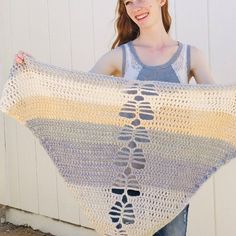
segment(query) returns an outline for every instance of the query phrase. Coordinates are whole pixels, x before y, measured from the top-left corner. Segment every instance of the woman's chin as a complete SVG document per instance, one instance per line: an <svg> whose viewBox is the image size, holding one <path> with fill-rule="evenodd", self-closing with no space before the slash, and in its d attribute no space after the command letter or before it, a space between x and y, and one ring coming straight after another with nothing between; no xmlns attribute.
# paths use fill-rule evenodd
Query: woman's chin
<svg viewBox="0 0 236 236"><path fill-rule="evenodd" d="M138 24L138 26L141 30L142 28L145 29L146 28L150 28L151 26L150 21L149 23L147 22L148 23Z"/></svg>

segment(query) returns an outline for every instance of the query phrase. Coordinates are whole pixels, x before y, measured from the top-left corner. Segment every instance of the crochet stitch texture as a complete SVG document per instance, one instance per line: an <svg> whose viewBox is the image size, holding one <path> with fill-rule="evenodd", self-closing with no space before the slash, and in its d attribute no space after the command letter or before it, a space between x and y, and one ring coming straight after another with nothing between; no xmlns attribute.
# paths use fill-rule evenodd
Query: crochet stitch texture
<svg viewBox="0 0 236 236"><path fill-rule="evenodd" d="M100 235L113 236L150 236L177 216L189 202L191 198L206 180L216 171L235 157L236 151L236 85L218 85L202 84L194 85L155 81L141 81L78 71L73 71L50 65L26 57L24 65L14 64L11 69L9 79L5 85L0 102L0 110L30 129L37 138L46 151L64 180L95 229Z"/></svg>

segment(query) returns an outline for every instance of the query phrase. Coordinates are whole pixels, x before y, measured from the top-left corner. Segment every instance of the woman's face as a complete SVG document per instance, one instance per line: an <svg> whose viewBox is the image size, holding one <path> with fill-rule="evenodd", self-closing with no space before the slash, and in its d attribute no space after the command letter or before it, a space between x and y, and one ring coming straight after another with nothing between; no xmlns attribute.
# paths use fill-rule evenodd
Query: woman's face
<svg viewBox="0 0 236 236"><path fill-rule="evenodd" d="M123 0L125 5L128 16L140 27L146 27L152 25L157 22L159 18L159 14L161 14L161 3L163 6L163 0Z"/></svg>

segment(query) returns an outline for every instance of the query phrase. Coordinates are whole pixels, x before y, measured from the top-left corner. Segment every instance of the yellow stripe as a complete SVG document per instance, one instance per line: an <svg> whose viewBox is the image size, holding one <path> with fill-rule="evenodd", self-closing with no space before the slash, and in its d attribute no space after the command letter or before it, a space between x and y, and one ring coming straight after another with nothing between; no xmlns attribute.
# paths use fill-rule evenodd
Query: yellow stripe
<svg viewBox="0 0 236 236"><path fill-rule="evenodd" d="M130 124L132 120L124 118L119 116L121 106L108 106L97 104L88 104L66 100L58 98L38 97L30 97L25 99L10 108L8 114L14 117L21 122L33 119L54 119L70 121L77 121L105 125L113 125L122 127L125 125ZM232 130L236 120L235 116L221 112L215 112L192 110L163 106L162 106L154 111L154 119L150 121L141 120L141 125L145 125L146 129L164 131L174 133L186 134L192 136L196 136L220 139L233 144L236 145L235 130ZM226 123L229 127L224 127Z"/></svg>

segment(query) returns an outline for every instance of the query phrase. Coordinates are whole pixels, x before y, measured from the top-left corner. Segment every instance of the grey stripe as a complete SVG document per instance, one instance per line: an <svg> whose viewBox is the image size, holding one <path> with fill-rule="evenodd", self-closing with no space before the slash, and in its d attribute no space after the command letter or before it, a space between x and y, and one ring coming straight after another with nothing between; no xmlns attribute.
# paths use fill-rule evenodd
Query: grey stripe
<svg viewBox="0 0 236 236"><path fill-rule="evenodd" d="M126 54L125 45L123 45L125 44L121 45L123 55L122 60L122 77L124 77L125 71L126 67L125 69L126 61Z"/></svg>
<svg viewBox="0 0 236 236"><path fill-rule="evenodd" d="M190 69L191 64L190 49L190 45L187 45L187 74L189 77L190 73L190 71L191 67Z"/></svg>
<svg viewBox="0 0 236 236"><path fill-rule="evenodd" d="M121 166L115 166L113 162L118 157L113 153L117 153L121 148L125 146L125 142L116 140L121 128L117 126L99 125L88 123L82 123L66 121L46 120L32 120L27 122L27 125L34 134L39 137L41 143L58 169L60 173L68 183L100 187L108 187L112 185L114 180L123 169ZM141 186L145 187L146 185L191 193L195 192L205 180L209 178L217 169L235 156L235 148L231 145L225 142L215 139L198 137L158 131L149 130L151 143L140 144L146 160L146 164L144 169L134 169L133 172Z"/></svg>

